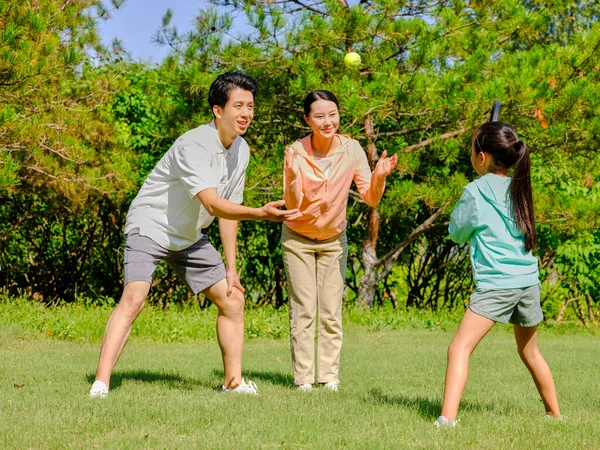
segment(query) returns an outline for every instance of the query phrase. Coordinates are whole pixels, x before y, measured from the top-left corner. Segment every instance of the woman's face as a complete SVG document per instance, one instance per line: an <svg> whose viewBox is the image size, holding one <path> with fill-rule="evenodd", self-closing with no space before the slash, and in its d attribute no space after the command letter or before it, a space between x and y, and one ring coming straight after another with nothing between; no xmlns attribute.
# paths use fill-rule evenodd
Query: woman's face
<svg viewBox="0 0 600 450"><path fill-rule="evenodd" d="M307 123L311 128L314 134L328 139L333 139L339 126L339 113L337 105L333 102L328 100L320 99L312 103L309 115L304 117Z"/></svg>

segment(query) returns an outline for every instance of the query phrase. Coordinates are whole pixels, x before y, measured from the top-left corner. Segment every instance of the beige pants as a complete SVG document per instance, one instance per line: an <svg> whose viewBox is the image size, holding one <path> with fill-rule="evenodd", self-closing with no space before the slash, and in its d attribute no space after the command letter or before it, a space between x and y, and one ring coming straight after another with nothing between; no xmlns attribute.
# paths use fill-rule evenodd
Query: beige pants
<svg viewBox="0 0 600 450"><path fill-rule="evenodd" d="M294 380L296 385L311 384L315 381L314 353L315 323L318 315L318 383L327 383L338 379L340 353L342 345L342 323L341 310L347 259L347 239L345 233L323 241L313 240L291 230L284 225L281 239L283 259L287 277L290 306L291 341Z"/></svg>

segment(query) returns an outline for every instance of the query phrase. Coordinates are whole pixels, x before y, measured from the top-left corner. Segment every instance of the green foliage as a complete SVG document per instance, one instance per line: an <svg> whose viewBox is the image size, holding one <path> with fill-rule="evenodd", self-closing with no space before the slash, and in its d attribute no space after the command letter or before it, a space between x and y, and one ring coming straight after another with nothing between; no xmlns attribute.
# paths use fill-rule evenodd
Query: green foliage
<svg viewBox="0 0 600 450"><path fill-rule="evenodd" d="M5 24L0 35L0 112L0 193L16 188L34 190L41 187L50 188L52 192L80 202L91 190L113 194L127 184L131 162L115 144L110 120L103 107L120 82L102 70L97 70L89 65L86 48L101 51L91 15L101 4L96 0L69 2L47 0L33 4L16 0L8 0L0 5L0 23Z"/></svg>

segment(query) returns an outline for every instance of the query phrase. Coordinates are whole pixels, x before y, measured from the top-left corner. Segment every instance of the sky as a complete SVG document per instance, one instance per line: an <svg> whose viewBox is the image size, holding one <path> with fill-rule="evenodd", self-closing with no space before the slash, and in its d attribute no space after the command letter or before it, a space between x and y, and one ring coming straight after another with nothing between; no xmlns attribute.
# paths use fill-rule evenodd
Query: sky
<svg viewBox="0 0 600 450"><path fill-rule="evenodd" d="M107 20L99 20L99 30L102 42L109 47L115 37L121 39L124 49L129 52L133 59L159 63L169 53L169 48L152 42L152 38L161 26L163 16L167 9L171 8L174 12L171 25L176 25L181 33L193 29L193 21L199 10L208 4L203 0L127 0L120 8L111 12L111 18Z"/></svg>

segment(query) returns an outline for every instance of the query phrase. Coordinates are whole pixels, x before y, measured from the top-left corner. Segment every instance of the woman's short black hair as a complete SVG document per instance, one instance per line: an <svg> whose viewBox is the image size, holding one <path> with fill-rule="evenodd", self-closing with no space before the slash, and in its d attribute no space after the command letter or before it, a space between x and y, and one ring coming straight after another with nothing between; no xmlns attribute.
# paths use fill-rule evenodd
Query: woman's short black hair
<svg viewBox="0 0 600 450"><path fill-rule="evenodd" d="M257 82L251 77L242 73L236 72L228 72L218 76L216 80L211 85L209 91L208 100L211 107L217 105L223 108L229 100L229 96L231 91L238 88L251 92L255 98L257 91Z"/></svg>

